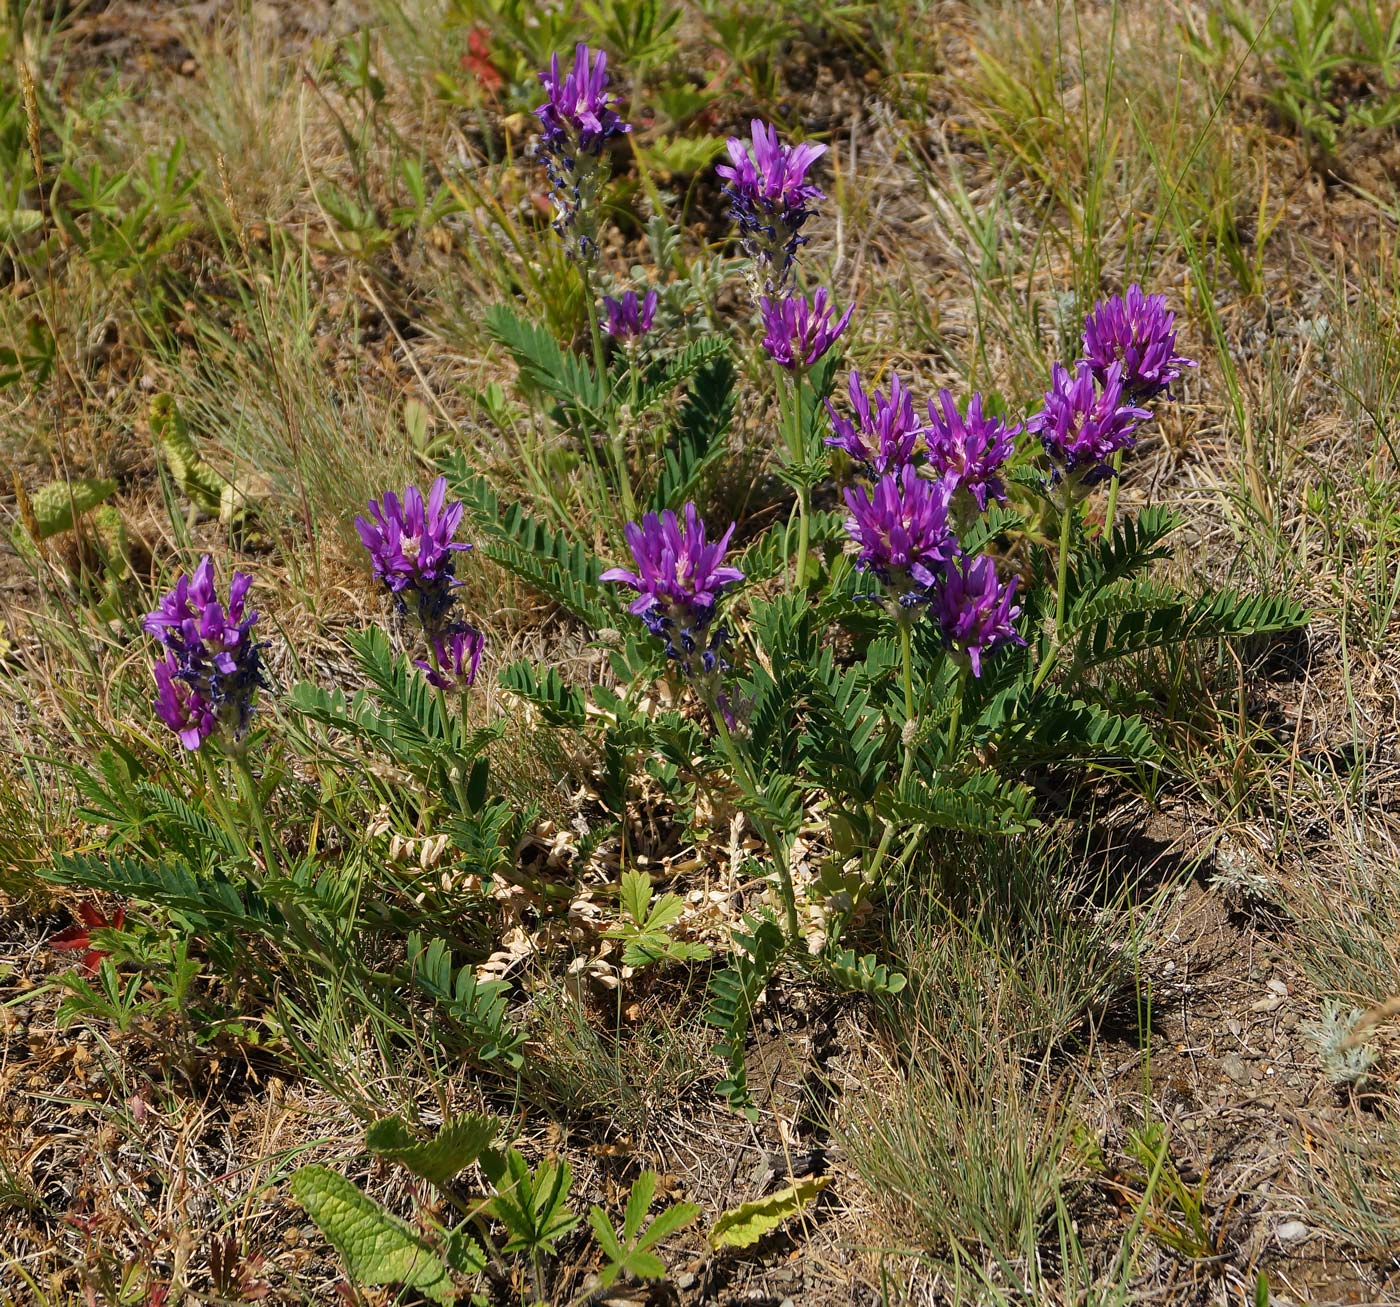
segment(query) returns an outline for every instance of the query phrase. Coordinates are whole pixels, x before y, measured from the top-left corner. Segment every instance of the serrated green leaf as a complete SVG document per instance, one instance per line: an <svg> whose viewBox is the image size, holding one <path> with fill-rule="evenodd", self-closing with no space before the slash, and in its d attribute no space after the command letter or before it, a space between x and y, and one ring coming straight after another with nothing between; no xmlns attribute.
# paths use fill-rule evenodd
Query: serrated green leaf
<svg viewBox="0 0 1400 1307"><path fill-rule="evenodd" d="M701 1208L695 1203L680 1202L675 1204L658 1214L638 1240L636 1246L638 1251L647 1250L693 1221L700 1215Z"/></svg>
<svg viewBox="0 0 1400 1307"><path fill-rule="evenodd" d="M588 1220L596 1238L605 1255L620 1265L624 1260L625 1254L607 1214L602 1208L595 1204L590 1209ZM605 1282L610 1283L613 1277L609 1277Z"/></svg>
<svg viewBox="0 0 1400 1307"><path fill-rule="evenodd" d="M651 896L651 882L647 875L635 870L628 870L622 874L619 896L620 905L638 926L644 924L647 920Z"/></svg>
<svg viewBox="0 0 1400 1307"><path fill-rule="evenodd" d="M650 1207L654 1194L657 1177L655 1172L646 1170L639 1175L634 1183L624 1212L623 1237L628 1244L634 1242Z"/></svg>
<svg viewBox="0 0 1400 1307"><path fill-rule="evenodd" d="M830 1177L817 1177L800 1181L759 1199L744 1203L722 1214L711 1229L709 1240L714 1248L747 1248L790 1218L808 1207L830 1183Z"/></svg>
<svg viewBox="0 0 1400 1307"><path fill-rule="evenodd" d="M420 1140L412 1134L404 1120L398 1116L387 1117L373 1123L366 1132L366 1146L373 1152L396 1162L421 1177L439 1185L444 1184L476 1161L499 1132L499 1123L484 1115L467 1113L448 1120L431 1140Z"/></svg>
<svg viewBox="0 0 1400 1307"><path fill-rule="evenodd" d="M329 1168L314 1165L301 1168L291 1179L292 1194L340 1254L352 1281L361 1284L400 1284L418 1291L432 1302L448 1304L458 1297L448 1266L408 1225L383 1209L354 1184Z"/></svg>

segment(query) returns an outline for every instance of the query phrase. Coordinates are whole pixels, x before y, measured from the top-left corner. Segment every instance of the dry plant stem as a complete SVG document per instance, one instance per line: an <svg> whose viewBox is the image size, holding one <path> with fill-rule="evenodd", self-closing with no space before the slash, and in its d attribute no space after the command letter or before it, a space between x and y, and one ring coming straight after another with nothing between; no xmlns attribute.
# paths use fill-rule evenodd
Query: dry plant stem
<svg viewBox="0 0 1400 1307"><path fill-rule="evenodd" d="M772 853L778 873L788 940L794 944L799 937L799 921L794 888L789 864L790 850L787 841L775 837L767 822L756 813L749 813L765 843ZM706 694L705 699L723 751L736 776L742 779L743 788L756 795L759 788L752 771L739 753L724 718L712 694Z"/></svg>

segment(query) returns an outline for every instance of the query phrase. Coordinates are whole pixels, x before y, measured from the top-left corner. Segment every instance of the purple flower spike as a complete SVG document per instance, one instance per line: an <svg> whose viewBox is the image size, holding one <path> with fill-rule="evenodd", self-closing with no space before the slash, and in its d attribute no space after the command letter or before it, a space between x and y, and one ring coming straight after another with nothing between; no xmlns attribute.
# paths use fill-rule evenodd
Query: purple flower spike
<svg viewBox="0 0 1400 1307"><path fill-rule="evenodd" d="M608 94L607 59L603 50L592 56L586 43L577 45L572 72L562 77L557 53L552 57L549 69L539 75L548 100L535 110L543 128L538 152L549 178L556 215L553 225L571 257L590 263L597 253L598 193L607 171L604 150L607 141L632 129L615 110L616 99Z"/></svg>
<svg viewBox="0 0 1400 1307"><path fill-rule="evenodd" d="M721 627L706 643L701 638L713 617L720 592L726 587L743 580L743 572L722 562L734 529L733 523L718 541L707 544L705 527L693 502L683 508L683 525L672 511L645 515L641 524L628 523L624 532L638 570L612 568L602 574L602 580L624 584L638 593L628 610L643 620L650 631L664 642L668 656L678 659L687 675L712 672L720 665L716 649L728 635Z"/></svg>
<svg viewBox="0 0 1400 1307"><path fill-rule="evenodd" d="M464 512L462 503L446 504L446 477L440 477L433 483L426 504L417 486L407 487L401 500L392 491L384 495L383 502L369 501L369 518L357 516L355 527L372 560L374 575L395 596L400 612L408 612L410 598L414 603L416 614L430 636L439 631L451 603L455 580L453 554L473 547L452 540Z"/></svg>
<svg viewBox="0 0 1400 1307"><path fill-rule="evenodd" d="M874 573L892 592L901 606L908 607L927 600L942 565L956 552L957 542L948 522L949 505L955 486L951 481L933 482L920 478L912 466L884 475L869 493L865 487L848 487L843 493L850 512L845 529L860 547L857 568Z"/></svg>
<svg viewBox="0 0 1400 1307"><path fill-rule="evenodd" d="M1076 487L1088 487L1112 475L1110 460L1117 451L1134 447L1136 426L1151 416L1150 411L1133 405L1123 392L1122 363L1115 362L1107 369L1102 386L1098 384L1091 364L1086 360L1079 360L1073 377L1062 364L1054 364L1051 389L1045 393L1045 409L1026 421L1026 430L1040 435L1045 451L1053 466L1053 479L1057 482L1063 477Z"/></svg>
<svg viewBox="0 0 1400 1307"><path fill-rule="evenodd" d="M727 143L730 163L717 165L716 172L727 183L725 190L747 254L761 265L760 281L769 294L776 293L785 283L798 249L806 239L799 232L812 213L811 204L824 198L824 192L806 179L807 172L828 147L810 142L787 147L780 140L775 128L756 118L751 123L752 151L740 137L730 137Z"/></svg>
<svg viewBox="0 0 1400 1307"><path fill-rule="evenodd" d="M848 397L857 419L854 423L838 415L829 400L824 402L835 434L825 440L826 444L843 450L858 464L880 476L889 471L897 471L912 460L921 434L921 429L911 395L903 386L897 373L892 375L888 397L875 390L865 393L859 372L853 369L848 376Z"/></svg>
<svg viewBox="0 0 1400 1307"><path fill-rule="evenodd" d="M965 417L960 413L949 391L943 389L928 405L929 424L925 430L929 463L942 476L952 477L975 499L980 511L986 512L989 498L1005 503L1005 489L997 472L1014 451L1014 439L1024 429L1020 424L1010 428L1001 418L983 414L981 396L975 392L968 403Z"/></svg>
<svg viewBox="0 0 1400 1307"><path fill-rule="evenodd" d="M1137 284L1130 285L1124 295L1098 302L1086 318L1083 339L1085 356L1102 384L1114 363L1121 364L1124 394L1137 403L1160 394L1182 375L1182 369L1198 366L1194 360L1175 354L1176 336L1173 314L1166 309L1165 295L1146 295Z"/></svg>
<svg viewBox="0 0 1400 1307"><path fill-rule="evenodd" d="M167 656L153 669L158 687L154 708L160 719L178 733L185 747L195 751L220 726L228 727L235 739L243 734L253 710L254 696L263 684L260 647L250 633L260 614L246 611L246 600L252 581L251 575L234 572L226 607L216 593L212 557L205 555L192 575L180 575L175 586L143 620L143 629L163 645Z"/></svg>
<svg viewBox="0 0 1400 1307"><path fill-rule="evenodd" d="M172 652L153 666L154 676L157 686L157 696L153 704L154 710L159 719L178 735L185 748L196 752L218 727L218 720L205 699L180 677L180 662Z"/></svg>
<svg viewBox="0 0 1400 1307"><path fill-rule="evenodd" d="M811 366L827 352L840 336L850 320L854 306L848 306L844 314L837 318L835 308L825 288L817 289L810 303L800 292L776 300L764 297L760 303L766 332L762 343L765 350L782 367L793 370Z"/></svg>
<svg viewBox="0 0 1400 1307"><path fill-rule="evenodd" d="M416 659L414 664L423 671L428 682L436 687L448 690L469 688L474 684L484 648L484 636L469 624L461 623L445 633L430 638L436 663Z"/></svg>
<svg viewBox="0 0 1400 1307"><path fill-rule="evenodd" d="M608 335L627 344L633 344L652 329L658 301L658 292L652 288L640 302L634 290L625 291L620 299L604 296L603 301L606 316L601 325Z"/></svg>
<svg viewBox="0 0 1400 1307"><path fill-rule="evenodd" d="M982 655L1003 643L1027 644L1013 625L1022 608L1012 603L1018 581L1014 578L1004 584L999 581L993 560L985 554L970 558L964 555L950 562L943 572L933 594L932 616L939 625L945 644L957 656L964 659L975 677L982 676Z"/></svg>
<svg viewBox="0 0 1400 1307"><path fill-rule="evenodd" d="M608 94L607 55L601 50L592 55L587 44L578 43L572 70L561 78L558 54L552 55L549 69L537 75L549 98L534 111L541 121L545 146L556 151L574 150L597 156L610 137L630 132L631 128L614 109L617 99Z"/></svg>

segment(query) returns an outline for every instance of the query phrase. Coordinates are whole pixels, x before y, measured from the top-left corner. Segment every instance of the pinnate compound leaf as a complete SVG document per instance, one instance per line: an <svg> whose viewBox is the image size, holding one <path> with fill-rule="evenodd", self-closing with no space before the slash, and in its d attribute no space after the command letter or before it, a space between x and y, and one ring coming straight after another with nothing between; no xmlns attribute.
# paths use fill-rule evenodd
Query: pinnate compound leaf
<svg viewBox="0 0 1400 1307"><path fill-rule="evenodd" d="M432 1139L424 1141L415 1137L400 1116L391 1116L375 1122L366 1133L366 1145L373 1153L398 1163L417 1175L437 1185L444 1184L476 1161L498 1132L499 1123L484 1115L467 1113L448 1120Z"/></svg>
<svg viewBox="0 0 1400 1307"><path fill-rule="evenodd" d="M417 1291L434 1303L453 1303L457 1296L448 1266L409 1226L379 1206L350 1181L326 1167L313 1165L301 1168L291 1179L292 1194L343 1258L352 1282L365 1285L401 1284Z"/></svg>
<svg viewBox="0 0 1400 1307"><path fill-rule="evenodd" d="M830 1183L830 1177L816 1177L799 1182L759 1199L742 1204L723 1213L716 1222L709 1235L710 1242L714 1248L747 1248L788 1219L808 1207Z"/></svg>

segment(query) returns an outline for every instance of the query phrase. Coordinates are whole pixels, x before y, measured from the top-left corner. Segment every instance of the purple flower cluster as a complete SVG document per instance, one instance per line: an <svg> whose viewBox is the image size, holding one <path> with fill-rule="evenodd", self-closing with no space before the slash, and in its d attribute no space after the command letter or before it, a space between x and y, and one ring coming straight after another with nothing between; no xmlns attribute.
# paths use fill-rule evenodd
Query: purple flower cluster
<svg viewBox="0 0 1400 1307"><path fill-rule="evenodd" d="M484 638L478 630L464 623L459 623L446 632L429 637L433 661L415 660L415 665L421 669L429 683L444 690L469 688L474 684L484 648Z"/></svg>
<svg viewBox="0 0 1400 1307"><path fill-rule="evenodd" d="M558 55L552 56L549 69L538 74L548 99L534 111L541 122L542 132L538 150L550 182L556 214L554 226L572 257L589 263L596 254L598 191L607 173L603 154L607 141L632 129L615 110L616 99L608 94L607 57L602 50L593 55L586 44L578 44L571 72L561 76Z"/></svg>
<svg viewBox="0 0 1400 1307"><path fill-rule="evenodd" d="M1111 460L1117 452L1134 447L1138 424L1151 417L1150 411L1132 404L1124 394L1121 362L1110 365L1101 385L1089 360L1078 360L1073 375L1059 362L1053 366L1051 388L1046 392L1044 409L1026 421L1026 430L1039 434L1056 482L1064 479L1073 487L1088 487L1113 475Z"/></svg>
<svg viewBox="0 0 1400 1307"><path fill-rule="evenodd" d="M598 156L611 137L629 132L631 128L615 110L616 99L608 94L607 55L602 49L593 54L586 43L576 45L574 64L569 73L561 76L558 54L552 55L549 69L537 75L547 94L547 101L534 111L541 121L543 141L547 148L561 156L570 153Z"/></svg>
<svg viewBox="0 0 1400 1307"><path fill-rule="evenodd" d="M733 523L718 541L707 542L706 529L694 503L684 505L682 522L669 509L661 514L647 513L640 524L627 523L625 534L637 571L616 567L602 573L602 580L624 584L638 593L628 610L643 620L650 631L664 642L668 656L676 659L688 676L712 673L722 668L718 651L728 634L722 627L707 635L722 590L744 579L741 570L722 562L734 529Z"/></svg>
<svg viewBox="0 0 1400 1307"><path fill-rule="evenodd" d="M166 655L153 668L158 692L153 706L158 718L178 734L185 748L194 751L223 726L236 741L246 730L257 690L263 685L259 644L251 637L259 613L247 610L246 601L253 578L235 571L226 606L216 592L212 557L205 555L192 575L181 575L174 589L143 619L143 629L162 644Z"/></svg>
<svg viewBox="0 0 1400 1307"><path fill-rule="evenodd" d="M925 607L939 627L947 647L980 677L983 654L1002 643L1023 642L1012 625L1020 610L1011 604L1015 583L1002 586L989 556L968 557L958 540L961 521L986 511L991 500L1005 499L999 470L1010 456L1021 428L984 412L981 396L974 394L963 414L945 389L927 407L928 423L920 423L913 400L896 373L891 379L888 397L877 390L866 393L859 372L851 371L847 390L856 421L843 418L827 403L834 434L825 442L848 453L858 474L873 481L873 486L853 485L843 491L849 512L845 528L858 547L857 568L878 577L893 611L910 621L914 612Z"/></svg>
<svg viewBox="0 0 1400 1307"><path fill-rule="evenodd" d="M605 316L600 325L605 333L627 345L632 345L651 330L658 302L658 292L652 288L640 301L634 290L625 291L619 300L605 295L603 299Z"/></svg>
<svg viewBox="0 0 1400 1307"><path fill-rule="evenodd" d="M825 197L823 191L806 179L809 169L826 150L825 145L806 143L790 146L782 143L775 128L756 118L751 123L752 150L740 137L730 137L727 144L730 163L717 165L716 172L726 182L725 191L746 252L757 264L759 288L771 296L780 292L787 282L798 248L808 239L799 233L813 211L812 205Z"/></svg>
<svg viewBox="0 0 1400 1307"><path fill-rule="evenodd" d="M446 504L446 477L436 478L426 502L416 486L408 487L401 498L392 491L385 494L382 502L371 500L368 506L370 517L356 516L355 528L372 559L374 574L394 596L400 612L407 613L411 606L426 631L438 631L454 601L454 553L471 549L472 545L452 540L464 512L462 503Z"/></svg>
<svg viewBox="0 0 1400 1307"><path fill-rule="evenodd" d="M824 443L842 450L856 464L880 476L912 463L923 429L918 419L911 394L902 384L897 373L892 374L888 397L874 389L866 393L859 371L852 369L848 379L848 397L856 418L855 423L840 416L828 400L824 402L834 433Z"/></svg>
<svg viewBox="0 0 1400 1307"><path fill-rule="evenodd" d="M1120 365L1124 396L1139 403L1163 392L1182 375L1182 369L1198 366L1194 360L1177 354L1174 315L1166 309L1165 295L1146 295L1138 284L1130 285L1124 295L1098 302L1085 320L1083 336L1084 356L1102 385L1115 364Z"/></svg>
<svg viewBox="0 0 1400 1307"><path fill-rule="evenodd" d="M400 615L412 614L422 627L433 656L433 663L417 662L431 683L442 688L460 688L473 684L484 644L481 634L454 614L456 599L455 554L473 547L453 540L465 508L460 502L448 504L446 477L438 477L425 500L417 486L408 486L401 497L392 491L368 504L370 517L356 516L354 527L370 556L375 576L392 596Z"/></svg>
<svg viewBox="0 0 1400 1307"><path fill-rule="evenodd" d="M810 302L803 294L795 293L776 300L765 296L760 302L765 331L762 347L778 365L792 372L811 366L830 350L849 322L854 306L849 306L839 318L826 290L820 287Z"/></svg>
<svg viewBox="0 0 1400 1307"><path fill-rule="evenodd" d="M982 675L982 655L999 644L1012 643L1024 646L1026 641L1015 628L1014 622L1021 612L1020 606L1012 604L1018 581L1014 577L1004 583L999 580L993 559L987 555L970 556L960 553L942 570L932 594L931 615L938 624L945 644L955 657L964 659L975 677Z"/></svg>
<svg viewBox="0 0 1400 1307"><path fill-rule="evenodd" d="M1043 409L1026 421L1026 430L1039 435L1052 468L1052 483L1064 484L1069 495L1082 495L1088 488L1114 475L1114 456L1135 446L1137 429L1152 413L1142 405L1163 394L1195 361L1176 353L1175 320L1162 295L1147 296L1135 283L1122 295L1097 302L1084 321L1083 341L1085 356L1068 368L1056 363Z"/></svg>
<svg viewBox="0 0 1400 1307"><path fill-rule="evenodd" d="M970 494L981 512L987 511L989 499L1005 503L1005 490L998 472L1014 451L1014 439L1023 429L1021 425L1009 426L1002 418L984 414L981 394L974 393L968 403L965 415L960 413L949 391L942 389L935 400L928 401L928 424L924 431L928 463L937 474L955 479L958 485Z"/></svg>
<svg viewBox="0 0 1400 1307"><path fill-rule="evenodd" d="M864 486L848 487L843 493L850 513L845 527L859 547L857 566L876 575L890 590L900 605L908 608L927 601L928 591L938 583L938 570L954 557L959 545L947 518L954 484L946 479L936 482L920 477L916 468L906 464L901 470L886 472L869 492Z"/></svg>

